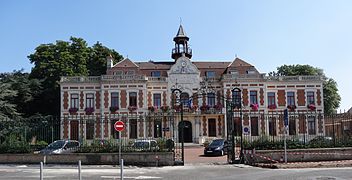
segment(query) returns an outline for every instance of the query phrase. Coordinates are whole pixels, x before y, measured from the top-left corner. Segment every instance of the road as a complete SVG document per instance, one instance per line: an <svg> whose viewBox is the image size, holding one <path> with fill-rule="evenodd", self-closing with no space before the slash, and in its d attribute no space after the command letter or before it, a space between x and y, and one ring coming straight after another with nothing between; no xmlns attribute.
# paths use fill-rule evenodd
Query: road
<svg viewBox="0 0 352 180"><path fill-rule="evenodd" d="M242 165L230 165L226 163L226 156L218 157L205 157L202 155L203 149L200 147L187 147L185 150L185 166L155 167L140 167L128 166L124 168L124 180L150 179L157 180L163 179L168 180L256 180L352 180L352 168L315 168L293 169L266 169ZM40 170L38 165L0 165L0 180L21 180L26 179L30 180L39 179ZM119 167L111 166L90 166L82 165L82 179L87 180L97 180L101 179L105 180L120 179ZM67 165L44 165L44 179L62 180L63 179L78 179L78 171L77 166Z"/></svg>
<svg viewBox="0 0 352 180"><path fill-rule="evenodd" d="M138 168L140 167L126 167L124 170L124 180L153 179L157 180L161 179L172 180L256 180L343 180L352 179L352 168L317 168L295 169L266 169L241 165L221 165L199 164L193 165L189 164L184 166L160 167ZM35 179L39 179L39 165L25 166L18 166L0 165L0 180L21 180L26 179L30 180ZM108 166L82 166L82 179L93 180L104 179L106 180L119 179L119 172L118 167ZM78 179L78 171L76 167L72 166L45 166L44 173L44 179L52 179L56 180L63 179Z"/></svg>

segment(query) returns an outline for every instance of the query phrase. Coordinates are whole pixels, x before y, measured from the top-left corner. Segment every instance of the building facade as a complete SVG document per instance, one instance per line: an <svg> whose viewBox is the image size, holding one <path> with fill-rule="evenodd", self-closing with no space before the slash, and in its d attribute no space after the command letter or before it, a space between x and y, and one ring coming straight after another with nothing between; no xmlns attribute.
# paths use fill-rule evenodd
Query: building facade
<svg viewBox="0 0 352 180"><path fill-rule="evenodd" d="M180 112L182 108L184 127L184 142L202 143L209 138L222 138L227 136L226 109L227 103L232 102L235 96L240 96L242 116L238 116L239 109L231 110L234 114L233 119L237 131L241 131L238 124L242 123L242 132L249 136L256 137L262 135L283 136L283 110L287 108L290 110L289 135L309 134L314 135L324 135L324 117L322 113L324 109L323 98L323 82L320 76L284 76L280 77L268 76L260 72L252 65L237 57L232 61L225 62L213 61L191 61L192 51L188 43L189 39L184 32L182 25L174 38L175 46L172 50L172 61L162 61L135 62L127 58L114 65L112 57L107 57L107 70L105 75L90 77L62 77L60 82L61 90L61 113L62 127L61 137L65 139L72 139L117 138L112 127L115 121L122 120L126 123L126 130L121 133L122 137L132 139L154 137L152 138L180 136L179 130L173 131L169 129L177 129L181 120ZM82 123L82 119L90 119L89 123ZM240 92L235 92L233 88L239 88ZM178 95L174 94L176 88Z"/></svg>

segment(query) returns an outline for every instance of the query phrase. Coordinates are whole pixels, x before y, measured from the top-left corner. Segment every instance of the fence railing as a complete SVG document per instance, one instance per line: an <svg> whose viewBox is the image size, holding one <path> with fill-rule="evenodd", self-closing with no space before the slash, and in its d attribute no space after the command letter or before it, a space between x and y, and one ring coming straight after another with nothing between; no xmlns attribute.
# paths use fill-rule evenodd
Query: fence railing
<svg viewBox="0 0 352 180"><path fill-rule="evenodd" d="M78 140L81 144L80 152L116 152L117 148L121 145L123 151L169 151L180 146L178 136L179 125L175 117L179 117L181 113L159 113L124 115L113 114L104 116L82 116L46 117L23 119L0 119L0 153L9 153L32 152L43 148L55 140L64 139ZM348 114L341 114L329 115L309 113L298 113L290 116L287 138L288 148L351 147L352 145L352 115ZM284 137L283 113L252 113L244 112L242 120L243 126L242 136L244 148L269 149L282 149ZM197 118L208 115L200 113L198 117L191 114L187 119L193 123L198 123L199 132L202 132L202 136L206 137L213 133L218 138L225 138L225 134L221 133L224 130L224 122L219 119L208 122L201 117L201 121L192 121L192 118ZM237 145L240 141L240 134L238 112L234 113L234 134ZM119 120L124 121L126 125L126 131L121 132L121 139L119 132L115 131L113 124ZM138 142L145 145L136 146ZM210 127L212 122L215 128ZM320 120L325 123L319 123ZM194 128L198 126L193 124ZM187 116L187 112L183 115ZM315 115L316 119L312 119Z"/></svg>

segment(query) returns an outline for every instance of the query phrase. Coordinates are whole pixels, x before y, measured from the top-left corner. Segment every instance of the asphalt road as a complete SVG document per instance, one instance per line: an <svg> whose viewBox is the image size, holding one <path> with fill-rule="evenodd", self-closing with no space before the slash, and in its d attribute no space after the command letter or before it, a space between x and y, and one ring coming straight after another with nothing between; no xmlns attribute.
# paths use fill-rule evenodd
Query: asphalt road
<svg viewBox="0 0 352 180"><path fill-rule="evenodd" d="M203 147L187 147L185 150L185 166L155 167L138 167L128 166L124 168L124 180L150 179L181 180L240 180L352 180L352 168L315 168L293 169L266 169L242 165L230 165L226 163L226 156L210 157L203 156ZM40 173L39 164L37 165L0 165L0 180L25 180L39 179ZM120 179L119 167L109 166L88 166L82 165L82 179L89 180L103 179L105 180ZM45 179L61 180L68 179L78 179L78 171L77 166L65 165L45 165L43 173Z"/></svg>
<svg viewBox="0 0 352 180"><path fill-rule="evenodd" d="M124 180L148 179L185 180L236 180L234 179L243 180L343 180L352 179L352 168L317 168L295 169L266 169L241 165L225 165L203 164L191 164L183 166L161 167L138 168L140 167L125 167L124 172ZM39 165L34 165L28 166L0 165L0 180L21 180L26 179L30 180L35 179L39 179ZM108 166L82 166L82 179L119 179L119 171L118 167ZM76 166L44 166L44 179L78 179L78 171Z"/></svg>

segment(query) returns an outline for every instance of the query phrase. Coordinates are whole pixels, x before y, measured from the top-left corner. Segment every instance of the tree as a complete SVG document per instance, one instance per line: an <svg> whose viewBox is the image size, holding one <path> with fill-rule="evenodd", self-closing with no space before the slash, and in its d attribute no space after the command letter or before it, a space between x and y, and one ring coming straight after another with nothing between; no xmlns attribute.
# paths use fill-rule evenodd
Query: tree
<svg viewBox="0 0 352 180"><path fill-rule="evenodd" d="M29 79L29 75L28 73L24 73L22 69L17 71L13 71L12 73L1 73L0 76L0 82L8 84L9 86L8 88L13 91L16 92L16 95L11 97L8 99L11 104L15 104L16 106L16 111L22 115L26 117L30 116L35 114L37 112L33 112L32 103L36 96L37 97L41 92L41 84L39 80L35 79Z"/></svg>
<svg viewBox="0 0 352 180"><path fill-rule="evenodd" d="M8 83L0 83L0 120L2 120L8 118L14 118L19 115L16 109L16 105L10 102L10 99L15 96L16 96L17 92L11 89L10 88L10 84Z"/></svg>
<svg viewBox="0 0 352 180"><path fill-rule="evenodd" d="M277 72L274 71L269 73L269 76L288 76L309 75L313 75L322 76L324 80L323 84L324 104L324 113L329 114L330 114L334 113L339 106L340 104L341 98L339 94L338 93L337 83L331 78L326 77L322 69L310 66L311 65L283 65L279 67L277 67Z"/></svg>
<svg viewBox="0 0 352 180"><path fill-rule="evenodd" d="M85 40L79 38L71 37L69 42L63 41L56 41L56 43L44 44L40 45L36 48L34 53L28 56L30 62L34 64L34 66L30 74L30 78L38 79L42 81L43 90L40 96L40 98L36 99L35 106L38 112L45 115L58 115L60 110L60 94L59 81L61 76L77 76L100 75L105 73L106 69L106 56L111 55L115 58L115 62L121 61L122 57L115 51L106 47L99 43L96 43L93 47L89 47Z"/></svg>

